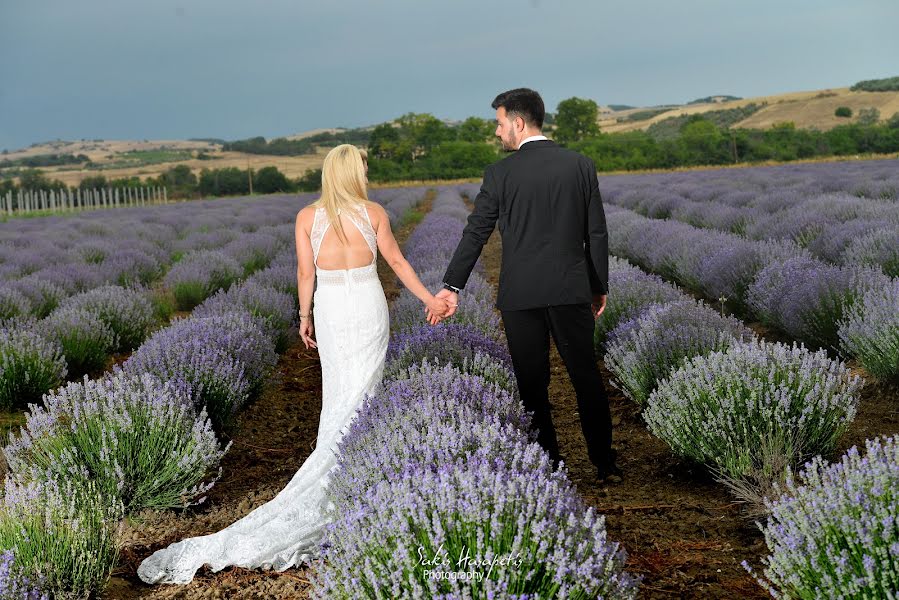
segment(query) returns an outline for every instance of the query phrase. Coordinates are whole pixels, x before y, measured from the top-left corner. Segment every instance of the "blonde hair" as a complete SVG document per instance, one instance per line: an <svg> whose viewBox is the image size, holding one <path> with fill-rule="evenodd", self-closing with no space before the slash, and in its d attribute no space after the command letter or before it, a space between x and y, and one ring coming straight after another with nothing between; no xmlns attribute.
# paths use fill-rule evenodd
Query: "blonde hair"
<svg viewBox="0 0 899 600"><path fill-rule="evenodd" d="M368 200L366 185L367 152L350 144L342 144L332 149L325 157L322 169L322 191L318 204L324 207L329 219L337 234L344 244L349 243L338 215L338 210L354 208Z"/></svg>

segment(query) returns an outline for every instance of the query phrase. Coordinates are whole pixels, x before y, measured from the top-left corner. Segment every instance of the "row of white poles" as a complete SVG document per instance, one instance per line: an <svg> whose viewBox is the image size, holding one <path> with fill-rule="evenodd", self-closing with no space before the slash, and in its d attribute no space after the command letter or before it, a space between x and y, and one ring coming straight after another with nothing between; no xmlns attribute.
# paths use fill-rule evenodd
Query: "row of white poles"
<svg viewBox="0 0 899 600"><path fill-rule="evenodd" d="M15 197L11 191L4 197L0 195L0 211L9 213L41 210L57 210L68 211L93 208L112 208L130 206L143 206L151 204L163 204L168 202L166 187L151 187L129 188L106 188L83 190L79 188L73 192L69 190L18 190Z"/></svg>

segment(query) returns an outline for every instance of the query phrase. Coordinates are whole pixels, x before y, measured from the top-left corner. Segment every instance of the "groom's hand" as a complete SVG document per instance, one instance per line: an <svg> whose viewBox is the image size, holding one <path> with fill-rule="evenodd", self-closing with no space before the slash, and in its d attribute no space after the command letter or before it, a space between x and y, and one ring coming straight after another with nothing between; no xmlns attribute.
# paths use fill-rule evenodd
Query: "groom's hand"
<svg viewBox="0 0 899 600"><path fill-rule="evenodd" d="M432 325L436 325L442 320L451 316L455 313L458 302L458 294L452 292L448 290L444 289L435 294L435 298L442 300L446 306L446 310L439 312L429 309L427 309L427 320Z"/></svg>
<svg viewBox="0 0 899 600"><path fill-rule="evenodd" d="M605 309L607 296L606 294L594 294L593 299L591 305L591 311L593 312L594 320L596 320L602 313Z"/></svg>
<svg viewBox="0 0 899 600"><path fill-rule="evenodd" d="M456 311L459 299L458 294L444 288L434 295L438 298L445 299L449 306L448 311L443 316L443 318L447 318L453 315Z"/></svg>

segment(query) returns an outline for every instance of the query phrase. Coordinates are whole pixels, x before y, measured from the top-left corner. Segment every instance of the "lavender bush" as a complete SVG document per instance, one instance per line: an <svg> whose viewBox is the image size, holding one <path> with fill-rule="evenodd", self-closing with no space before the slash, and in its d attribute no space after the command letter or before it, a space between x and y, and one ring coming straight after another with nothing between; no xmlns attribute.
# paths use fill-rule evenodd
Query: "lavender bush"
<svg viewBox="0 0 899 600"><path fill-rule="evenodd" d="M292 265L288 266L274 264L266 269L258 271L248 278L247 282L254 282L259 284L276 290L291 296L295 304L295 310L299 309L299 302L297 284L297 271L296 267Z"/></svg>
<svg viewBox="0 0 899 600"><path fill-rule="evenodd" d="M399 378L406 369L424 359L463 368L468 360L469 364L478 352L490 357L500 363L508 372L512 372L512 363L506 346L468 326L443 321L435 326L425 324L409 332L396 334L391 337L388 347L383 378L389 380Z"/></svg>
<svg viewBox="0 0 899 600"><path fill-rule="evenodd" d="M145 508L185 507L203 500L202 495L211 488L218 476L208 477L229 447L220 448L204 411L197 416L184 392L148 373L127 376L120 368L100 379L72 383L44 397L43 406L31 405L25 425L18 435L13 434L3 451L12 475L34 481L46 481L65 478L74 486L96 485L99 491L130 513Z"/></svg>
<svg viewBox="0 0 899 600"><path fill-rule="evenodd" d="M0 600L49 600L49 595L41 590L41 582L33 582L26 574L22 573L15 560L15 553L11 550L0 551Z"/></svg>
<svg viewBox="0 0 899 600"><path fill-rule="evenodd" d="M884 379L899 379L899 278L894 278L889 286L876 287L867 291L862 298L849 309L839 325L839 335L842 349L849 355L857 357L864 367L874 375Z"/></svg>
<svg viewBox="0 0 899 600"><path fill-rule="evenodd" d="M107 505L101 495L90 485L82 489L64 480L56 480L45 482L19 482L7 477L0 519L0 549L13 551L18 571L32 581L40 583L40 592L52 598L70 599L95 597L102 591L118 558L116 543L117 526L123 514L120 506Z"/></svg>
<svg viewBox="0 0 899 600"><path fill-rule="evenodd" d="M123 365L125 371L131 374L149 372L164 380L173 382L179 390L187 390L197 411L205 407L217 432L229 423L236 410L258 395L277 361L273 342L263 331L258 321L246 313L234 312L200 318L176 319L171 325L154 333Z"/></svg>
<svg viewBox="0 0 899 600"><path fill-rule="evenodd" d="M85 309L74 307L60 307L45 319L38 323L38 330L45 337L61 346L67 364L69 377L76 377L103 369L109 355L118 345L118 338L114 331L93 312Z"/></svg>
<svg viewBox="0 0 899 600"><path fill-rule="evenodd" d="M20 409L33 402L38 402L43 394L63 383L68 372L61 345L42 336L31 327L13 325L12 327L0 326L0 409L5 410Z"/></svg>
<svg viewBox="0 0 899 600"><path fill-rule="evenodd" d="M192 309L210 295L219 289L226 289L244 273L243 268L237 261L221 252L209 250L202 250L189 253L176 263L166 275L163 281L165 286L173 290L179 309L184 310Z"/></svg>
<svg viewBox="0 0 899 600"><path fill-rule="evenodd" d="M87 292L71 296L61 303L62 308L83 309L93 314L109 327L116 335L118 342L114 350L120 352L129 351L141 344L156 323L154 306L145 291L110 285L96 288Z"/></svg>
<svg viewBox="0 0 899 600"><path fill-rule="evenodd" d="M864 458L854 446L837 463L829 464L818 456L806 465L795 478L789 474L778 498L766 502L771 515L762 529L770 553L764 560L763 576L755 579L776 598L894 598L899 586L899 460L899 438L894 437L868 440ZM750 566L744 561L744 566L752 573Z"/></svg>
<svg viewBox="0 0 899 600"><path fill-rule="evenodd" d="M530 418L515 395L507 389L478 375L447 365L431 364L424 360L420 365L412 365L400 380L387 379L373 396L367 397L338 446L338 453L352 459L341 462L329 485L329 493L339 507L350 507L361 494L379 482L396 477L413 464L435 468L439 465L456 464L464 468L465 461L474 456L493 458L504 456L507 450L505 442L525 437L534 442L537 435L530 432ZM457 418L445 418L451 414Z"/></svg>
<svg viewBox="0 0 899 600"><path fill-rule="evenodd" d="M782 478L784 467L800 464L815 454L829 453L855 416L861 382L842 362L831 360L823 349L813 353L801 346L753 341L732 344L728 349L692 359L660 383L650 396L643 414L650 431L668 443L677 454L708 466L741 495L757 491Z"/></svg>
<svg viewBox="0 0 899 600"><path fill-rule="evenodd" d="M54 283L31 274L10 284L28 300L29 309L21 310L20 315L28 312L38 318L44 318L52 312L68 294L61 287Z"/></svg>
<svg viewBox="0 0 899 600"><path fill-rule="evenodd" d="M281 243L275 236L257 232L241 236L222 248L223 253L235 259L243 268L244 275L248 275L266 267L281 247Z"/></svg>
<svg viewBox="0 0 899 600"><path fill-rule="evenodd" d="M31 304L26 296L19 291L13 286L7 284L0 286L0 319L9 319L18 316L31 314Z"/></svg>
<svg viewBox="0 0 899 600"><path fill-rule="evenodd" d="M761 271L747 293L748 303L762 322L781 329L797 339L813 346L836 350L839 346L839 324L844 315L859 298L868 290L887 286L890 280L878 270L869 268L839 267L824 264L817 260L805 258L794 258L781 262L773 262Z"/></svg>
<svg viewBox="0 0 899 600"><path fill-rule="evenodd" d="M678 300L684 297L677 288L666 283L658 276L648 274L618 259L610 258L609 289L605 308L596 322L594 332L594 345L599 355L605 354L608 334L623 321L635 317L646 307L654 303L661 303Z"/></svg>
<svg viewBox="0 0 899 600"><path fill-rule="evenodd" d="M626 555L617 543L608 541L602 516L586 505L561 470L553 472L550 459L537 443L526 444L521 440L502 457L490 460L472 458L462 470L451 465L407 470L397 479L382 481L371 489L352 510L346 510L327 526L323 544L324 560L313 579L314 593L317 598L448 597L487 598L495 597L636 598L637 581L623 570Z"/></svg>
<svg viewBox="0 0 899 600"><path fill-rule="evenodd" d="M252 281L247 281L230 288L226 291L220 291L206 300L193 311L192 316L202 317L242 310L258 318L275 345L276 352L283 353L297 338L298 319L295 310L295 302L288 294Z"/></svg>
<svg viewBox="0 0 899 600"><path fill-rule="evenodd" d="M735 318L723 316L704 304L688 299L651 305L637 316L621 323L609 336L605 358L605 364L615 377L613 383L631 399L643 405L657 384L689 359L716 351L726 350L732 343L751 340L755 337L753 332Z"/></svg>
<svg viewBox="0 0 899 600"><path fill-rule="evenodd" d="M886 274L893 277L899 277L899 226L877 229L855 239L846 249L841 257L842 263L848 265L865 265L879 267Z"/></svg>

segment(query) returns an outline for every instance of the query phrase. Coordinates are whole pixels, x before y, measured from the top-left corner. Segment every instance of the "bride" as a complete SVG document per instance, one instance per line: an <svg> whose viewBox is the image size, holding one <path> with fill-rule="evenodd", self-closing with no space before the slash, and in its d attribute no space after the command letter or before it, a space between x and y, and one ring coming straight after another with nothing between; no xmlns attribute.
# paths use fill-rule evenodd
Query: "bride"
<svg viewBox="0 0 899 600"><path fill-rule="evenodd" d="M185 539L153 553L138 568L138 576L146 583L189 583L198 569L206 563L216 572L230 565L251 569L272 569L281 571L317 557L317 548L333 506L325 497L325 488L336 461L336 446L366 393L373 393L382 376L389 332L387 302L375 267L378 250L405 286L422 301L431 315L446 315L449 305L429 292L404 257L392 233L388 216L382 205L367 200L367 154L354 146L346 144L333 148L324 159L321 198L298 212L296 223L300 336L306 348L318 348L322 372L322 407L315 448L279 495L224 529L211 534Z"/></svg>

